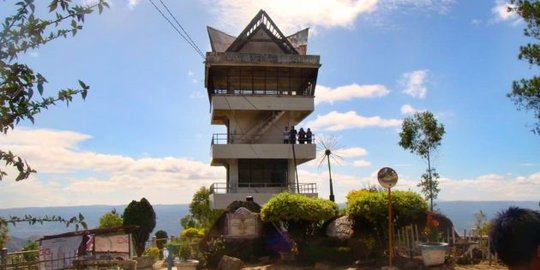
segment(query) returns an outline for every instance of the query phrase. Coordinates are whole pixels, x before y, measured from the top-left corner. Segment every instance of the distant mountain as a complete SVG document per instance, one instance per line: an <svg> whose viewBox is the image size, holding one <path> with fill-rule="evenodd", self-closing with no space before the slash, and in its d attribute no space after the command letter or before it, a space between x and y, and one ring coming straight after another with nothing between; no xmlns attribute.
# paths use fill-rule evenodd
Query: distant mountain
<svg viewBox="0 0 540 270"><path fill-rule="evenodd" d="M447 216L453 221L455 229L461 234L465 229L468 231L474 227L474 214L482 210L489 221L499 212L511 206L515 206L540 211L539 201L437 201L437 206L435 208Z"/></svg>
<svg viewBox="0 0 540 270"><path fill-rule="evenodd" d="M54 207L42 207L22 208L0 209L0 216L6 217L15 216L21 217L25 215L40 216L60 216L66 219L82 213L89 228L94 228L98 225L99 219L103 214L114 209L119 213L123 213L124 209L127 205L93 205L91 206L76 206ZM186 204L178 204L174 205L152 205L156 214L156 226L154 231L160 230L164 230L170 235L177 235L181 232L182 228L179 222L181 217L189 213L189 206ZM76 230L74 226L67 228L64 224L51 222L49 223L30 225L22 223L9 227L9 236L22 239L25 243L27 238L37 239L45 235L52 235Z"/></svg>
<svg viewBox="0 0 540 270"><path fill-rule="evenodd" d="M10 236L6 244L6 249L7 247L8 251L12 251L21 250L27 242L29 240L11 236Z"/></svg>
<svg viewBox="0 0 540 270"><path fill-rule="evenodd" d="M474 214L482 210L486 215L489 221L496 213L511 206L517 206L536 210L540 210L538 202L534 201L438 201L436 208L446 215L452 220L457 231L462 233L464 229L470 230L474 225ZM92 206L41 207L25 208L0 209L0 216L8 217L11 216L23 216L27 214L34 216L54 215L68 218L82 213L90 229L97 226L100 217L105 213L114 209L120 213L124 211L125 205L107 206L109 205L94 205ZM170 235L177 235L181 232L182 228L179 222L180 218L189 213L189 206L186 204L178 204L174 205L153 205L157 218L157 224L154 231L161 230L165 231ZM40 225L18 224L9 228L12 239L16 239L15 242L25 244L27 238L37 239L45 235L52 235L74 230L74 227L66 228L65 225L54 223L47 223Z"/></svg>

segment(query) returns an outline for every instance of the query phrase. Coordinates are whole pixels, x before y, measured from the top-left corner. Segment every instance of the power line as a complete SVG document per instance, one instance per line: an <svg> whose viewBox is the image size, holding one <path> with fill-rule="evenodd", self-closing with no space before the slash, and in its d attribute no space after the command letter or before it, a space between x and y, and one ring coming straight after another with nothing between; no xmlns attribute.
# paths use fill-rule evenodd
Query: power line
<svg viewBox="0 0 540 270"><path fill-rule="evenodd" d="M197 45L192 39L189 34L182 26L178 20L176 18L170 11L166 4L161 0L160 1L161 3L165 8L169 15L173 18L176 23L184 33L185 35L189 40L196 48L196 49L199 53L199 54L203 55L203 53Z"/></svg>
<svg viewBox="0 0 540 270"><path fill-rule="evenodd" d="M205 58L203 53L202 52L189 36L187 37L182 34L182 33L161 10L152 0L148 0L161 15L173 28L195 51L204 59ZM169 10L169 15L170 13L172 17L172 15ZM180 25L176 19L175 19L179 25ZM182 29L184 28L180 26ZM183 31L187 34L187 32Z"/></svg>

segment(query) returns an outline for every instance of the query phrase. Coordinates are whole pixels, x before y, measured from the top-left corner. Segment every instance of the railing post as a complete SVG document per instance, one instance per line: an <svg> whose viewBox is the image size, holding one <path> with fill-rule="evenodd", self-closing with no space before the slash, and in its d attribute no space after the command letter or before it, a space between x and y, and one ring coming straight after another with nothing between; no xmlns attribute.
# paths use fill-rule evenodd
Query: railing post
<svg viewBox="0 0 540 270"><path fill-rule="evenodd" d="M8 251L7 248L2 248L0 251L0 269L8 269L6 268L7 262L7 255Z"/></svg>

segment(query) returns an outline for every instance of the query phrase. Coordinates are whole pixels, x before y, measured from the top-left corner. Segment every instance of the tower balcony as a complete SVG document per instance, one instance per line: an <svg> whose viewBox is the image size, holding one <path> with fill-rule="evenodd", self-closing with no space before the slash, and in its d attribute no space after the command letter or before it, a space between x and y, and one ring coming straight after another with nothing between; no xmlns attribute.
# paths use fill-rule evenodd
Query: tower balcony
<svg viewBox="0 0 540 270"><path fill-rule="evenodd" d="M223 164L225 160L236 159L277 159L296 160L296 164L301 164L316 158L316 144L307 142L294 144L289 144L283 143L283 136L269 136L258 138L256 143L251 143L240 139L244 137L244 134L223 134L219 133L213 135L211 146L211 164L214 166Z"/></svg>
<svg viewBox="0 0 540 270"><path fill-rule="evenodd" d="M214 209L225 209L228 205L234 201L244 201L248 196L253 198L254 201L260 205L264 204L274 195L281 192L288 192L301 194L310 197L316 197L318 196L316 183L283 184L267 183L241 183L236 186L228 185L225 183L213 183L210 187L210 207Z"/></svg>

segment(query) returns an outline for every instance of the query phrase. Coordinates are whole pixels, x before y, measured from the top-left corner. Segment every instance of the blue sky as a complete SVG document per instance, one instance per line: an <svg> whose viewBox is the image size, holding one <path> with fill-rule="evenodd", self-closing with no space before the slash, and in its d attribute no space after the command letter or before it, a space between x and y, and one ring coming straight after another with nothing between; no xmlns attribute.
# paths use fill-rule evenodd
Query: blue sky
<svg viewBox="0 0 540 270"><path fill-rule="evenodd" d="M316 90L316 110L299 126L310 127L317 136L333 136L339 142L342 161L332 167L337 202L343 202L348 191L377 183L375 173L380 167L391 166L398 172L400 179L396 188L417 190L416 185L426 166L424 160L398 147L400 125L403 118L416 111L429 110L444 124L447 132L434 159L434 164L441 176L440 200L538 200L540 192L540 137L530 132L534 120L531 113L517 110L507 97L512 81L538 73L537 68L517 59L518 47L528 41L521 35L525 24L514 15L507 13L505 2L490 0L467 1L447 0L354 0L286 1L282 0L238 1L229 0L177 1L163 0L204 52L210 49L206 28L207 24L235 36L239 34L259 9L264 9L287 36L310 26L308 54L320 55L322 64ZM110 9L87 18L84 28L74 39L57 40L19 58L21 62L28 63L48 79L46 93L53 94L57 88L76 86L79 78L91 86L87 101L76 100L68 107L60 105L39 114L34 125L25 121L6 136L0 137L0 146L21 155L40 172L24 182L12 181L13 175L0 183L0 207L106 204L124 204L144 196L154 204L188 203L198 187L225 181L224 168L209 166L211 134L224 131L223 127L210 125L208 99L204 85L204 60L173 30L148 1L112 0ZM328 172L315 161L298 167L300 182L317 182L320 197L328 198ZM7 2L2 4L2 18L9 9Z"/></svg>

